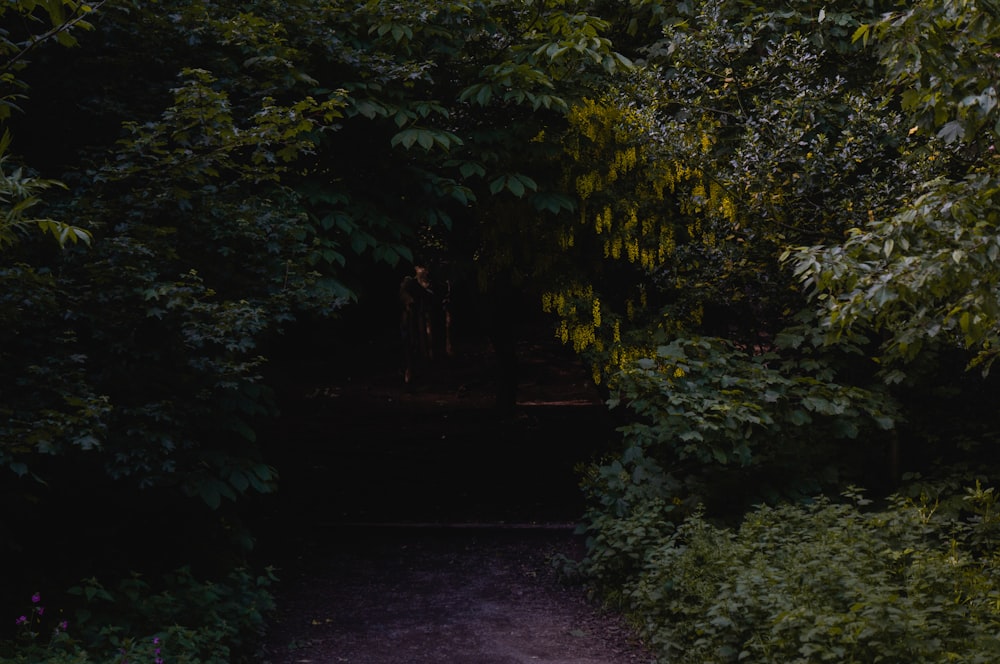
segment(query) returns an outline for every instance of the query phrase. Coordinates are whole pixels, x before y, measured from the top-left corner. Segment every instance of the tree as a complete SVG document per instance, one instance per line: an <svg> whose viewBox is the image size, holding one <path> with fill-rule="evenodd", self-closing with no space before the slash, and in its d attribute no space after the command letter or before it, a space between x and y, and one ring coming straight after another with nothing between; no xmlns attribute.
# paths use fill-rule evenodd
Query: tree
<svg viewBox="0 0 1000 664"><path fill-rule="evenodd" d="M263 347L299 316L332 316L363 293L355 275L368 260L392 266L434 249L439 229L455 229L447 247L487 283L521 265L503 248L528 225L509 215L545 215L571 206L531 164L520 166L525 150L552 155L552 145L540 139L587 81L628 65L599 34L606 25L574 2L473 3L349 3L304 0L292 3L127 3L104 8L73 54L40 50L22 78L31 94L9 123L37 183L59 178L67 188L47 190L49 215L65 228L87 227L92 246L47 247L31 240L5 251L2 363L5 420L0 432L0 462L19 479L7 485L7 510L24 515L8 546L24 546L31 521L73 505L78 512L59 519L82 525L82 513L103 507L79 499L84 494L114 504L116 510L169 509L194 499L209 507L198 520L208 531L249 541L232 523L243 502L276 486L277 474L257 439L257 425L274 413L273 393L263 379ZM135 501L116 500L144 488ZM72 107L75 123L59 121Z"/></svg>
<svg viewBox="0 0 1000 664"><path fill-rule="evenodd" d="M1000 27L993 3L952 2L920 4L859 27L854 38L872 45L885 72L882 89L897 100L907 119L912 146L907 160L914 172L908 188L849 230L846 240L835 245L802 247L793 255L797 272L818 297L831 337L873 330L883 337L880 353L887 382L904 380L907 365L929 348L966 348L973 352L972 363L988 370L996 356L998 328L997 259L1000 252L995 239L998 159L994 145L998 134L995 84L998 62L989 45L996 41Z"/></svg>
<svg viewBox="0 0 1000 664"><path fill-rule="evenodd" d="M886 96L870 95L875 70L869 53L850 40L854 31L880 11L866 3L842 3L835 10L803 1L781 10L705 1L658 13L665 35L642 50L641 69L573 110L564 144L570 165L566 178L581 200L578 222L563 227L560 246L577 261L563 285L547 295L545 305L562 319L559 334L590 360L597 380L607 383L612 402L627 408L623 462L638 494L664 492L666 470L690 478L712 476L701 492L731 474L753 501L777 491L814 491L821 483L835 483L852 470L852 456L873 454L865 438L896 425L899 407L875 377L877 366L864 356L869 342L861 336L826 346L807 297L781 259L787 248L809 238L835 238L873 207L888 205L907 182L909 166L899 153L898 131L903 121Z"/></svg>
<svg viewBox="0 0 1000 664"><path fill-rule="evenodd" d="M665 658L679 651L708 662L761 657L846 659L871 656L901 623L885 619L902 595L923 618L916 629L938 633L909 658L989 658L996 646L987 635L967 633L969 612L985 609L994 593L989 573L977 577L961 562L992 540L993 491L978 484L996 473L995 383L962 370L967 363L988 367L995 349L994 75L995 13L987 3L915 3L902 10L886 2L786 3L779 9L725 1L676 4L675 15L662 14L666 38L650 47L640 73L658 84L622 84L580 111L567 144L585 214L562 238L568 251L580 251L574 282L548 295L548 306L564 319L563 336L589 355L598 378L609 383L612 402L625 406L623 451L590 469L585 481L592 503L584 522L590 547L582 569L635 617ZM880 510L833 505L824 497L851 480L877 486ZM933 589L959 567L970 584L961 601L943 607ZM918 578L920 589L895 594L875 586ZM814 547L838 562L815 565ZM810 589L806 579L835 575ZM793 597L822 588L823 598ZM940 516L944 539L929 524ZM844 496L868 506L855 489ZM888 560L888 574L869 573ZM965 497L945 497L968 486Z"/></svg>

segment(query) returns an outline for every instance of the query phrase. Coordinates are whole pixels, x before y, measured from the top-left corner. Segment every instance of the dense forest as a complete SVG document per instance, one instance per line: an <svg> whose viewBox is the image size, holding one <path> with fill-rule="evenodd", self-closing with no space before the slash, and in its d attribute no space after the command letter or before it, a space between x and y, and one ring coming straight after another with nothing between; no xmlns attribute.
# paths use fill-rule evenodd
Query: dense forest
<svg viewBox="0 0 1000 664"><path fill-rule="evenodd" d="M987 662L1000 660L1000 509L995 491L1000 423L993 363L1000 351L1000 115L1000 6L993 0L787 0L635 0L401 1L15 0L0 5L0 552L4 556L0 663L250 662L278 581L254 554L253 514L281 485L281 471L266 456L261 434L278 411L269 360L291 351L318 359L356 340L365 304L419 264L445 272L467 301L479 301L501 372L496 405L513 408L516 390L511 319L526 301L588 368L620 425L618 446L583 471L585 555L564 570L632 619L663 662ZM191 540L204 542L202 560L187 559Z"/></svg>

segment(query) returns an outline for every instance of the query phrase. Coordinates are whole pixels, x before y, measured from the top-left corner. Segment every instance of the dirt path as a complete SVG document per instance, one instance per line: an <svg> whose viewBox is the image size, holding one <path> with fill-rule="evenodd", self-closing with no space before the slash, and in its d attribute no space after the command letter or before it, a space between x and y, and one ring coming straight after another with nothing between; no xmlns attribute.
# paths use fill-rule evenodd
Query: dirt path
<svg viewBox="0 0 1000 664"><path fill-rule="evenodd" d="M410 529L344 530L340 544L323 556L320 550L310 552L284 584L278 599L281 617L268 636L267 663L271 664L633 664L654 662L653 657L642 650L622 621L588 601L582 589L560 583L550 562L556 554L572 554L577 543L567 530L499 530L477 529L442 530Z"/></svg>
<svg viewBox="0 0 1000 664"><path fill-rule="evenodd" d="M265 664L647 664L655 660L638 646L622 621L586 599L584 588L561 585L550 560L556 555L579 556L581 544L569 528L543 528L540 524L573 523L583 510L577 466L600 454L614 436L606 411L583 369L559 348L538 344L523 347L519 406L514 415L496 418L487 355L468 354L437 366L419 384L404 390L393 366L379 375L366 368L362 372L318 373L320 379L285 400L286 421L269 438L283 480L264 547L279 555L278 613L267 636ZM459 524L458 528L426 527L420 523Z"/></svg>

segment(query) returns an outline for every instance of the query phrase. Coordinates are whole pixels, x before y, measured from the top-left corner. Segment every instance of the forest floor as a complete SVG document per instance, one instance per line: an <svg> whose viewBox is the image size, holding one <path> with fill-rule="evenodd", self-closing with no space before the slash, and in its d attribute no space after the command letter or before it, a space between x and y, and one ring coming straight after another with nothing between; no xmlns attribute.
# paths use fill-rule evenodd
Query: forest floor
<svg viewBox="0 0 1000 664"><path fill-rule="evenodd" d="M313 549L290 570L285 570L278 598L279 613L268 636L264 660L272 664L647 664L656 660L642 648L623 619L598 607L580 587L562 584L550 562L555 555L572 555L576 544L568 533L551 531L393 529L345 532L343 544L327 549Z"/></svg>
<svg viewBox="0 0 1000 664"><path fill-rule="evenodd" d="M518 403L514 413L501 416L494 409L488 348L481 344L427 367L414 386L404 386L393 364L356 370L347 366L286 391L283 424L271 435L284 486L265 533L262 549L278 566L277 610L262 651L267 664L625 664L654 661L619 615L602 609L581 586L564 583L554 563L564 557L575 561L583 554L583 542L573 529L584 508L579 468L602 453L616 436L607 411L585 372L565 350L537 340L522 343Z"/></svg>

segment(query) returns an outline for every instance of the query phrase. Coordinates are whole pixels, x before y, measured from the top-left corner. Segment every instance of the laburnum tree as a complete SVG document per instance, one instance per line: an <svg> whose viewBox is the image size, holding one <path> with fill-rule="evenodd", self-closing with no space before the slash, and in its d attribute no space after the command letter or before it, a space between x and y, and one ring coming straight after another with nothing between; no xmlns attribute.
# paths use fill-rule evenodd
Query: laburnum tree
<svg viewBox="0 0 1000 664"><path fill-rule="evenodd" d="M906 647L881 627L903 597L908 615L927 609L940 636L920 642L924 659L992 657L994 574L996 450L995 383L970 369L988 368L993 357L996 301L994 204L995 12L985 3L790 2L778 7L724 1L656 4L664 38L649 46L632 77L574 109L564 148L574 165L567 175L581 202L578 220L557 237L567 255L565 281L546 295L545 305L561 318L559 334L583 353L623 414L624 449L584 478L594 501L583 522L590 546L581 566L613 602L631 612L661 657L737 662L786 650L786 659L869 657L891 641L890 660ZM835 570L829 600L782 596L775 578L811 579ZM960 600L942 605L935 582L958 567L970 582ZM821 552L848 550L852 556L809 554L775 575L754 565L793 559L811 540ZM892 541L872 548L859 538L856 517L866 518ZM852 555L870 550L894 570L885 576ZM921 583L901 594L878 589L878 582L919 579ZM830 522L816 519L832 503L818 494L844 488ZM724 569L730 545L743 539L752 545ZM776 539L758 528L770 518L788 530ZM849 482L875 488L881 511ZM801 510L806 520L791 527L784 509ZM968 616L982 607L981 620L970 634ZM715 606L690 607L703 597L720 598ZM857 622L861 615L878 616L869 627ZM791 497L798 507L770 508Z"/></svg>
<svg viewBox="0 0 1000 664"><path fill-rule="evenodd" d="M675 477L700 478L697 489L751 500L810 492L851 480L891 489L905 470L926 470L940 460L972 462L997 429L985 405L992 384L962 370L968 363L988 367L994 345L995 284L990 219L995 126L993 12L966 2L915 6L905 11L877 2L789 3L779 9L713 0L675 5L639 2L662 26L662 37L644 47L636 71L573 108L563 146L567 157L566 184L579 198L578 220L553 236L568 262L542 304L561 319L558 334L586 357L614 403L626 410L623 457L595 471L596 492L617 509L629 509L625 496L684 495Z"/></svg>
<svg viewBox="0 0 1000 664"><path fill-rule="evenodd" d="M816 490L848 479L888 484L897 471L894 429L903 418L899 402L878 376L880 365L871 359L878 340L861 333L831 342L798 276L785 259L791 246L840 241L848 230L894 208L917 174L935 171L937 164L916 158L927 141L913 133L893 89L884 86L876 55L855 36L889 9L872 2L788 3L780 9L714 0L674 5L639 2L662 27L662 36L643 47L638 70L573 108L563 146L567 156L566 182L580 200L576 223L565 225L556 240L578 267L545 296L544 306L560 317L559 335L589 359L597 381L607 384L612 402L626 409L626 453L601 476L619 488L611 492L683 493L673 478L708 475L746 487L745 499Z"/></svg>
<svg viewBox="0 0 1000 664"><path fill-rule="evenodd" d="M667 27L657 60L669 105L640 105L634 92L601 111L614 121L603 134L628 147L625 118L645 106L670 129L656 154L685 155L679 166L694 180L671 190L673 227L648 223L647 243L628 230L618 202L642 200L607 185L610 224L591 216L578 226L615 256L615 237L641 266L644 246L660 258L656 242L690 248L689 259L629 273L640 294L618 319L604 292L551 301L567 320L566 334L589 348L602 378L613 380L638 421L627 425L625 453L592 471L596 507L587 518L591 547L583 568L602 580L609 596L637 613L650 642L669 660L678 655L731 662L763 658L866 659L891 642L886 658L900 657L905 639L876 635L903 596L908 616L927 608L940 637L921 640L919 659L990 659L994 653L995 610L967 618L994 598L996 449L995 380L983 375L994 359L996 324L995 138L996 12L992 3L786 3L779 9L724 2L690 4ZM778 498L810 476L835 486L863 464L896 475L880 485L877 504L850 488L837 498L840 516L820 524L828 499L806 500L805 519L777 538L758 530L766 520L789 527L788 513L746 503ZM759 611L755 601L775 602L780 578L817 578L832 570L844 577L820 585L837 589L828 600L798 598ZM808 554L777 575L753 567L808 548L810 538L820 551L878 551L873 560L892 561L891 574L872 573L874 565L837 554L802 574L826 553ZM687 519L680 472L703 475L699 489L718 498ZM936 582L958 567L971 583L960 601L940 604ZM866 518L892 541L872 548L860 542L854 515ZM902 594L875 589L883 579L911 581L922 581ZM705 468L712 463L744 466L736 483ZM723 552L743 537L751 544L726 571ZM706 316L710 304L724 307L726 330ZM640 320L635 305L644 295L653 315ZM720 597L716 607L691 607L698 597ZM887 612L872 611L876 597L889 599ZM822 472L853 456L840 475ZM780 470L769 477L752 469L761 464ZM702 541L697 531L710 521L713 535ZM869 627L856 622L865 613L879 618ZM793 45L780 65L770 57ZM637 168L641 183L655 181ZM693 51L683 40L697 34Z"/></svg>

